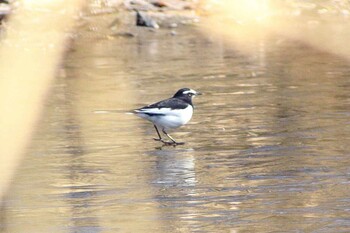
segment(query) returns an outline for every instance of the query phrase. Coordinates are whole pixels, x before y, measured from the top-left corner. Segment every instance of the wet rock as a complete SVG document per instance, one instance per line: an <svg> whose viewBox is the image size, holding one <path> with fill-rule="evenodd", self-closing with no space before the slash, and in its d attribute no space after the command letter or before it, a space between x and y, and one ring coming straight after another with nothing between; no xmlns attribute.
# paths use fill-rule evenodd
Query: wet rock
<svg viewBox="0 0 350 233"><path fill-rule="evenodd" d="M148 15L147 15L136 10L136 25L139 26L145 27L149 27L153 28L158 29L159 27L158 23L152 18Z"/></svg>
<svg viewBox="0 0 350 233"><path fill-rule="evenodd" d="M130 32L118 32L110 35L113 37L118 37L131 38L135 37L135 34L134 34Z"/></svg>
<svg viewBox="0 0 350 233"><path fill-rule="evenodd" d="M11 8L8 1L0 0L0 23L1 25L1 21L5 19L10 13L11 12Z"/></svg>
<svg viewBox="0 0 350 233"><path fill-rule="evenodd" d="M158 9L155 6L148 2L143 0L125 0L124 3L125 8L129 10L147 11L150 11Z"/></svg>
<svg viewBox="0 0 350 233"><path fill-rule="evenodd" d="M194 7L190 5L186 5L186 7L185 5L183 9L186 10L194 10L195 8Z"/></svg>
<svg viewBox="0 0 350 233"><path fill-rule="evenodd" d="M176 23L171 23L170 25L169 23L169 28L177 28L178 26L178 24Z"/></svg>
<svg viewBox="0 0 350 233"><path fill-rule="evenodd" d="M160 8L167 7L168 6L165 2L161 1L155 1L151 3L153 5Z"/></svg>
<svg viewBox="0 0 350 233"><path fill-rule="evenodd" d="M121 22L120 18L115 18L109 25L108 27L111 28L117 27L116 26L121 24Z"/></svg>

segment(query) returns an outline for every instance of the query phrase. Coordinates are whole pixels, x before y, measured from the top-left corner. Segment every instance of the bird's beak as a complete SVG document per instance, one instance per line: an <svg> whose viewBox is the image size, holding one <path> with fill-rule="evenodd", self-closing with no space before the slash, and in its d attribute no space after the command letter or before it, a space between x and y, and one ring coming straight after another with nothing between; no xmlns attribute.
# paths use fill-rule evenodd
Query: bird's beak
<svg viewBox="0 0 350 233"><path fill-rule="evenodd" d="M196 92L196 95L202 95L202 93L200 92Z"/></svg>

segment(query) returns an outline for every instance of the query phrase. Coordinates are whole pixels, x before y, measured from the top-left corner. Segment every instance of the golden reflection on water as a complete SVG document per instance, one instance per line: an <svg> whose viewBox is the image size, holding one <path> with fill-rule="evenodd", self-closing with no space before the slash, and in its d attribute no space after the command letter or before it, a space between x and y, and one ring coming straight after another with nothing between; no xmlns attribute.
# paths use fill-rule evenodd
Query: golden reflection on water
<svg viewBox="0 0 350 233"><path fill-rule="evenodd" d="M43 103L56 70L57 65L61 59L65 44L65 32L70 30L72 26L74 16L79 8L81 1L39 1L26 1L18 6L7 22L3 24L1 29L0 66L1 79L0 84L1 101L0 106L1 113L0 122L0 169L2 178L0 182L0 200L5 193L14 173L20 162L25 149L28 145L36 123L42 110Z"/></svg>
<svg viewBox="0 0 350 233"><path fill-rule="evenodd" d="M240 50L247 52L253 52L255 44L263 38L277 35L281 35L286 38L307 44L317 49L345 57L346 59L350 59L350 50L348 44L350 37L349 31L350 27L349 18L350 6L348 1L285 1L251 0L243 1L235 0L206 0L202 3L208 17L204 17L204 21L203 28L208 32L223 35L227 40L240 45Z"/></svg>

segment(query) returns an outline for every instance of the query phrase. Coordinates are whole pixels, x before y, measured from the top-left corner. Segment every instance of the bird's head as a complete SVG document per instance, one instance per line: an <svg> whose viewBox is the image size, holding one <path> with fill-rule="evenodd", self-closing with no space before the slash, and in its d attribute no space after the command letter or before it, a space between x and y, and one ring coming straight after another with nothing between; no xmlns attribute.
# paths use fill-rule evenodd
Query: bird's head
<svg viewBox="0 0 350 233"><path fill-rule="evenodd" d="M179 90L178 90L174 96L174 98L179 98L187 100L192 100L192 98L198 95L201 95L201 93L189 88L183 88Z"/></svg>

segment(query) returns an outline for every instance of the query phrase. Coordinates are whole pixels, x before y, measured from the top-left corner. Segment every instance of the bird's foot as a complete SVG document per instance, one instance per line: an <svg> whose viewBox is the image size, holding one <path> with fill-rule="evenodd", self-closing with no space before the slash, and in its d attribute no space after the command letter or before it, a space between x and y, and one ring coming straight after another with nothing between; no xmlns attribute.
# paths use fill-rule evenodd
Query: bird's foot
<svg viewBox="0 0 350 233"><path fill-rule="evenodd" d="M164 142L164 140L160 138L152 138L156 141L159 141Z"/></svg>
<svg viewBox="0 0 350 233"><path fill-rule="evenodd" d="M186 143L182 142L178 142L168 141L163 141L163 145L166 146L173 146L174 147L179 145L183 145Z"/></svg>
<svg viewBox="0 0 350 233"><path fill-rule="evenodd" d="M161 142L165 144L170 144L173 142L166 141L160 138L152 138L156 141L157 141Z"/></svg>
<svg viewBox="0 0 350 233"><path fill-rule="evenodd" d="M163 144L167 146L172 146L183 145L186 143L184 142L180 142L166 141L162 139L158 138L152 138L156 141L159 141L163 143Z"/></svg>
<svg viewBox="0 0 350 233"><path fill-rule="evenodd" d="M173 142L174 145L184 145L186 143L184 142Z"/></svg>

